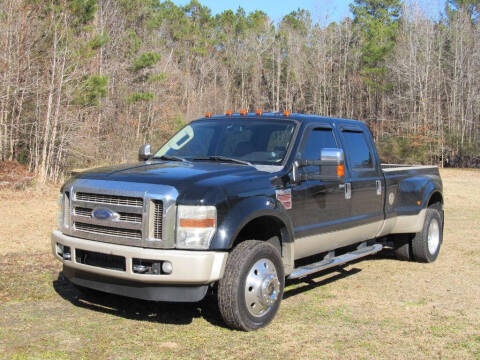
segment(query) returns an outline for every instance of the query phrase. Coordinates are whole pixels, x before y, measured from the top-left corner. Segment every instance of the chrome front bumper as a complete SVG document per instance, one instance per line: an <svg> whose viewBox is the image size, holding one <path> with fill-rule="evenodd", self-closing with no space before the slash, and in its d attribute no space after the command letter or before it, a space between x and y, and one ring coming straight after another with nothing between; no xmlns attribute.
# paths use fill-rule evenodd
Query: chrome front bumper
<svg viewBox="0 0 480 360"><path fill-rule="evenodd" d="M113 244L82 239L62 234L59 230L54 230L51 239L52 251L55 257L67 267L76 270L113 278L152 284L179 285L196 285L212 283L222 278L228 254L227 252L173 250L151 249ZM77 262L75 253L76 249L110 255L125 257L125 271L109 269L103 267L87 265ZM171 274L142 274L133 272L132 263L133 258L138 259L165 261L171 262L173 270ZM57 244L70 247L71 253L71 260L67 260L57 254Z"/></svg>

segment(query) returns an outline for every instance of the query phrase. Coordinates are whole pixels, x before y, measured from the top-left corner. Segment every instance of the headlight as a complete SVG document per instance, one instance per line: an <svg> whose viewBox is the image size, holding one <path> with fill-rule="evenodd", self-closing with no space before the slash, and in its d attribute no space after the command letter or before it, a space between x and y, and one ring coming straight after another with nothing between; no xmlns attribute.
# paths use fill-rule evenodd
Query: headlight
<svg viewBox="0 0 480 360"><path fill-rule="evenodd" d="M208 249L212 238L216 229L217 214L215 206L193 206L179 205L177 209L177 220L176 243L177 248L190 249Z"/></svg>

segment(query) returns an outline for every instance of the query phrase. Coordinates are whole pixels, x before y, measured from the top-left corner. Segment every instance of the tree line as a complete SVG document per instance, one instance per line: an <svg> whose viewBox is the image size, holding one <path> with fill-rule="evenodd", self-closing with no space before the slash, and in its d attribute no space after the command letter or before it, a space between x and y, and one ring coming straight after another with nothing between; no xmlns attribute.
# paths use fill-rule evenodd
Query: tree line
<svg viewBox="0 0 480 360"><path fill-rule="evenodd" d="M213 15L209 9L196 0L180 7L170 1L148 0L0 0L0 43L3 50L0 57L0 160L14 160L27 165L42 180L57 180L72 168L95 166L134 159L139 144L149 142L158 146L183 125L207 112L224 113L227 109L238 110L290 111L364 120L370 126L385 161L434 163L447 166L480 167L480 37L478 0L449 0L441 18L435 20L423 13L417 5L396 0L355 0L351 7L353 16L340 22L313 21L309 12L301 9L291 12L276 24L261 10L247 13L241 8Z"/></svg>

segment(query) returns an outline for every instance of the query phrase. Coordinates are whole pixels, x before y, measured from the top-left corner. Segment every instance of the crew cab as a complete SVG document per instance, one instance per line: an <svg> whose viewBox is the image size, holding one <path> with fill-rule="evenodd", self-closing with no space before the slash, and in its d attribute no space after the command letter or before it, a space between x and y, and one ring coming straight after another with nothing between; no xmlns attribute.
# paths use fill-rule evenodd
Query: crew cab
<svg viewBox="0 0 480 360"><path fill-rule="evenodd" d="M299 279L329 268L379 252L385 247L391 248L400 259L431 263L437 258L442 241L444 224L442 185L438 168L434 166L390 165L382 164L368 127L359 121L289 113L242 113L213 116L209 114L187 125L154 153L149 145L141 146L137 163L97 169L76 174L62 186L60 195L59 228L52 233L52 252L63 264L63 274L77 287L153 301L194 302L202 300L209 291L215 293L221 315L230 327L247 331L254 330L269 323L277 313L283 294L286 279Z"/></svg>

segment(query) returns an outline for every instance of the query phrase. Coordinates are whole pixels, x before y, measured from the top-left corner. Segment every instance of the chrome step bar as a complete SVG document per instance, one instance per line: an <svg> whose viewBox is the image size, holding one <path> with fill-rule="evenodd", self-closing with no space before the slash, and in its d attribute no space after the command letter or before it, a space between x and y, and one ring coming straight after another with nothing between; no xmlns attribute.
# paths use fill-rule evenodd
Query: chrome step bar
<svg viewBox="0 0 480 360"><path fill-rule="evenodd" d="M383 249L383 245L379 244L375 244L370 246L366 246L362 244L354 251L335 257L333 256L333 252L328 253L328 255L322 260L318 262L307 265L294 269L292 273L288 277L288 279L297 279L302 278L314 273L330 268L341 265L354 260L377 253Z"/></svg>

